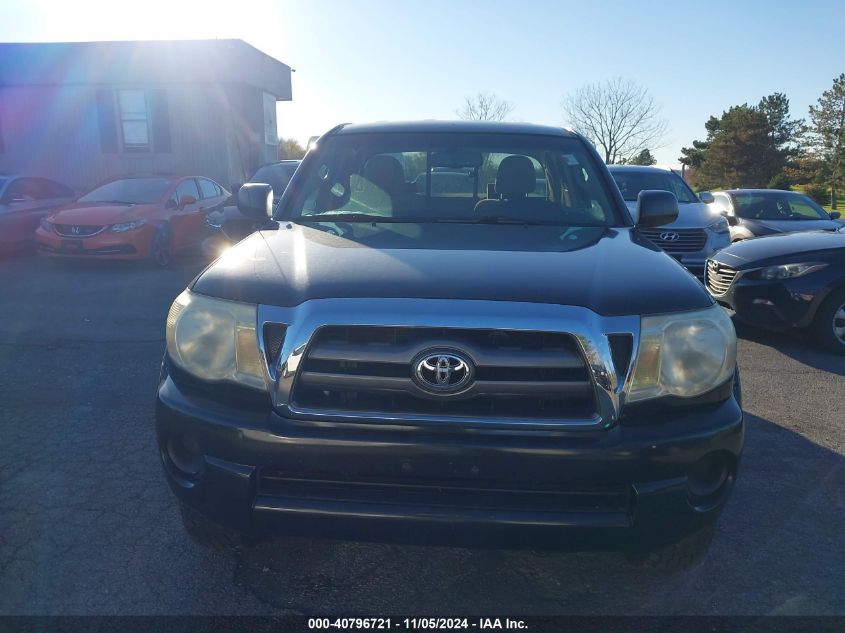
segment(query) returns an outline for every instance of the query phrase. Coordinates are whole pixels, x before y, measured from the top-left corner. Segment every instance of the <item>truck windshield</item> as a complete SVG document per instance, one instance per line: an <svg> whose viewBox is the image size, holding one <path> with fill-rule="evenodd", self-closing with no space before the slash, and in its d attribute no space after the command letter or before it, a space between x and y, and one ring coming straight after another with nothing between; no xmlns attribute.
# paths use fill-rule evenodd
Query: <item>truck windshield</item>
<svg viewBox="0 0 845 633"><path fill-rule="evenodd" d="M386 134L342 134L329 138L307 157L301 168L302 176L293 182L291 195L284 198L279 217L302 222L430 222L536 224L575 226L610 226L620 223L601 168L579 140L556 136L488 134Z"/></svg>

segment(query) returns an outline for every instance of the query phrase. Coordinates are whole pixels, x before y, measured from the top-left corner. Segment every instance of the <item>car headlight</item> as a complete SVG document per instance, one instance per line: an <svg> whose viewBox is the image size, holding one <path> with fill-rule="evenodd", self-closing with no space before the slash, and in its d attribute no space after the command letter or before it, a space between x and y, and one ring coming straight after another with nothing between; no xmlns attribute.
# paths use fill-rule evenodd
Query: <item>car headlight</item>
<svg viewBox="0 0 845 633"><path fill-rule="evenodd" d="M146 223L142 220L139 220L130 222L114 224L111 227L111 231L116 232L124 232L134 230L144 225Z"/></svg>
<svg viewBox="0 0 845 633"><path fill-rule="evenodd" d="M725 310L717 305L703 310L643 317L638 353L627 397L627 402L636 402L669 395L683 397L694 397L708 392L729 379L735 371L736 355L736 337L733 325Z"/></svg>
<svg viewBox="0 0 845 633"><path fill-rule="evenodd" d="M186 289L172 304L167 318L166 337L168 354L174 363L183 370L200 379L213 382L228 381L258 389L266 390L263 366L256 333L257 305L217 299L193 293Z"/></svg>
<svg viewBox="0 0 845 633"><path fill-rule="evenodd" d="M763 268L748 274L748 277L765 280L770 280L789 279L799 277L820 270L828 265L824 263L794 263Z"/></svg>
<svg viewBox="0 0 845 633"><path fill-rule="evenodd" d="M42 217L39 222L42 229L48 232L53 232L53 227L54 229L53 223L49 221L46 217Z"/></svg>
<svg viewBox="0 0 845 633"><path fill-rule="evenodd" d="M728 221L724 217L720 217L715 221L707 227L712 231L717 234L729 234L730 230Z"/></svg>

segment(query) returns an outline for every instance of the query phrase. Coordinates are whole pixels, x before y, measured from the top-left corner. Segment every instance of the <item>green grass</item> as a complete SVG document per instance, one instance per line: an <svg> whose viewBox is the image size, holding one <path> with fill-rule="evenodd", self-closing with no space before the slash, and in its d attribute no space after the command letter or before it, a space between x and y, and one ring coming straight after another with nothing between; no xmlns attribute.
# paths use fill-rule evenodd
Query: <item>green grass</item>
<svg viewBox="0 0 845 633"><path fill-rule="evenodd" d="M842 212L845 216L845 191L837 193L837 211ZM821 205L825 211L829 212L833 210L831 206L829 197L830 191L828 188L827 193L827 202L822 204ZM793 185L792 190L797 192L804 193L804 185Z"/></svg>

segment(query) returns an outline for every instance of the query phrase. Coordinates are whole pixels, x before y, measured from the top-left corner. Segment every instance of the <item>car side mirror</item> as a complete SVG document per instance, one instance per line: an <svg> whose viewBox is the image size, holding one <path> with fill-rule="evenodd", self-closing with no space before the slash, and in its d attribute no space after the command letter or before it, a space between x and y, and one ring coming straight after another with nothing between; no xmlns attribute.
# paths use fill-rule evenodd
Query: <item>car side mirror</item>
<svg viewBox="0 0 845 633"><path fill-rule="evenodd" d="M197 199L193 196L189 195L184 195L179 198L179 208L184 209L188 205L196 203Z"/></svg>
<svg viewBox="0 0 845 633"><path fill-rule="evenodd" d="M840 218L841 217L841 213L837 211L831 211L829 214L831 218L835 220Z"/></svg>
<svg viewBox="0 0 845 633"><path fill-rule="evenodd" d="M637 203L638 227L644 228L662 226L674 222L679 214L679 209L677 199L671 192L658 190L644 190L639 193Z"/></svg>
<svg viewBox="0 0 845 633"><path fill-rule="evenodd" d="M244 215L255 220L264 221L272 217L273 207L273 190L271 185L262 183L245 183L239 189L237 193L237 205L240 212Z"/></svg>
<svg viewBox="0 0 845 633"><path fill-rule="evenodd" d="M703 192L699 193L699 198L701 202L707 204L711 204L715 202L715 199L712 193L708 191Z"/></svg>

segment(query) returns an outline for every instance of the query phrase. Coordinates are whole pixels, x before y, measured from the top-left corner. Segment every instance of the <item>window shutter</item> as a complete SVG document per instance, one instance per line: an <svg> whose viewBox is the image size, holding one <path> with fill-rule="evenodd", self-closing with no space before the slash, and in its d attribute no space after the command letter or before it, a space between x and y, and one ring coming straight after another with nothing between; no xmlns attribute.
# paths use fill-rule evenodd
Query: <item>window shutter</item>
<svg viewBox="0 0 845 633"><path fill-rule="evenodd" d="M96 94L99 127L101 150L105 153L118 153L118 148L117 125L114 98L111 90L99 90Z"/></svg>
<svg viewBox="0 0 845 633"><path fill-rule="evenodd" d="M152 123L153 151L157 153L167 153L171 152L171 147L170 124L168 94L166 90L162 89L150 90L149 97L151 104Z"/></svg>

